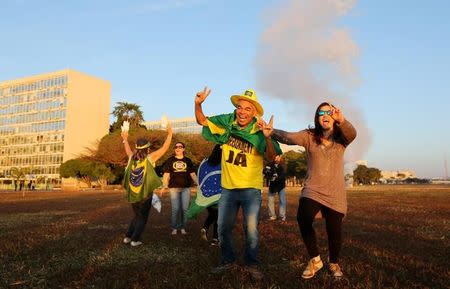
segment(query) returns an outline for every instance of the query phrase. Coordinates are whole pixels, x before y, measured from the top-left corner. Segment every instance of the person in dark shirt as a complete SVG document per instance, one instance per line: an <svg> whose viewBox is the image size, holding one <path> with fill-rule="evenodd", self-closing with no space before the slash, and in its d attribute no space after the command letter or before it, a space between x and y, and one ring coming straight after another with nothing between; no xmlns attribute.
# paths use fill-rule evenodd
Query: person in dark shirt
<svg viewBox="0 0 450 289"><path fill-rule="evenodd" d="M285 167L280 154L275 157L274 163L270 164L269 169L266 175L267 175L269 183L268 200L269 220L276 220L277 216L275 212L275 196L278 192L279 198L279 217L281 221L286 221L286 207L285 184Z"/></svg>
<svg viewBox="0 0 450 289"><path fill-rule="evenodd" d="M172 235L176 235L179 229L183 235L186 234L187 212L189 205L191 192L190 187L197 184L197 178L192 161L184 155L185 149L185 145L181 142L177 142L174 147L174 155L165 161L163 168L163 183L164 187L169 188L171 203L171 217Z"/></svg>

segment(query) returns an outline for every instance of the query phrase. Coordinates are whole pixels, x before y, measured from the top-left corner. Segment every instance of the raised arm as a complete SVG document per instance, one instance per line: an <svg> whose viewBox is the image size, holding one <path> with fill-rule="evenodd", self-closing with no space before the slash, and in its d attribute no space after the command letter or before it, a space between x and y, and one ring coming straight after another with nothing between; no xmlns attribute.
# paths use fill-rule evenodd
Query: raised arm
<svg viewBox="0 0 450 289"><path fill-rule="evenodd" d="M171 127L170 124L168 124L167 129L168 134L162 146L157 150L151 153L150 156L152 159L152 161L156 163L159 158L160 158L166 153L170 146L172 139L173 132Z"/></svg>
<svg viewBox="0 0 450 289"><path fill-rule="evenodd" d="M344 145L346 146L350 144L356 137L357 133L356 130L351 123L347 120L345 118L343 114L342 110L334 106L332 108L332 117L335 121L337 123L337 127L340 129L345 142Z"/></svg>
<svg viewBox="0 0 450 289"><path fill-rule="evenodd" d="M128 157L128 160L133 154L133 153L128 142L128 131L122 131L121 134L121 138L122 136L125 151Z"/></svg>
<svg viewBox="0 0 450 289"><path fill-rule="evenodd" d="M349 121L344 119L345 120L337 125L341 131L345 142L344 145L347 146L356 138L357 134L356 130L353 126Z"/></svg>
<svg viewBox="0 0 450 289"><path fill-rule="evenodd" d="M195 114L196 120L198 124L203 126L207 126L207 119L203 112L202 108L202 104L206 98L207 98L211 91L211 90L206 87L205 86L204 90L197 93L195 99Z"/></svg>

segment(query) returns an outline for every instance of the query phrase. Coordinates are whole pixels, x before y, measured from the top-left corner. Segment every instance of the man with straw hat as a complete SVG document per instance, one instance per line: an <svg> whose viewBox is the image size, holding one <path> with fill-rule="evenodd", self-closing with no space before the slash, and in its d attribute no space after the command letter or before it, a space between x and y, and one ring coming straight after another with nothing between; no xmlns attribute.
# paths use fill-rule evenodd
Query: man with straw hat
<svg viewBox="0 0 450 289"><path fill-rule="evenodd" d="M264 156L269 161L273 161L277 153L281 153L278 143L272 140L266 130L261 130L257 123L258 118L262 117L264 111L254 91L249 89L242 94L231 96L231 102L236 108L232 113L206 117L202 109L202 104L211 92L206 86L203 91L197 93L195 99L195 114L197 123L203 126L202 136L206 139L222 145L222 156L221 165L222 169L221 184L223 189L219 204L218 227L221 250L221 264L212 270L212 273L221 273L236 267L235 263L236 259L232 239L232 232L239 208L242 207L243 225L246 238L245 243L245 254L244 259L246 268L253 278L260 279L264 276L258 268L259 262L258 256L259 244L258 222L261 203L261 192L263 185L263 166ZM271 118L269 125L273 122Z"/></svg>

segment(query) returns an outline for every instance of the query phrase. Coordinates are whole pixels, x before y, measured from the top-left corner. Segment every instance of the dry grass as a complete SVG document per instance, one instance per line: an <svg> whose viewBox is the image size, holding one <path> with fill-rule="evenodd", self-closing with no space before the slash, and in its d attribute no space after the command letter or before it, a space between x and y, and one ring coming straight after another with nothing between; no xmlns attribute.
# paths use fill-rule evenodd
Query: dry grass
<svg viewBox="0 0 450 289"><path fill-rule="evenodd" d="M288 190L288 219L286 223L268 222L266 201L264 197L260 228L260 255L265 278L258 282L252 280L244 270L240 269L218 276L209 274L210 268L218 264L219 250L201 240L198 233L205 216L191 222L188 228L190 235L170 236L170 202L167 197L163 199L163 212L159 214L152 210L149 223L143 235L144 246L132 248L121 243L123 235L131 215L130 207L122 198L122 192L39 192L27 193L24 199L21 194L10 192L0 193L0 288L272 288L448 288L450 273L448 258L450 251L450 187L430 186L390 186L360 187L348 190L349 213L344 222L344 241L342 253L342 262L345 278L339 281L331 279L325 270L312 280L307 281L300 279L300 273L307 260L306 251L301 241L295 218L298 200L298 188ZM326 237L323 224L320 220L316 225L322 256L326 258ZM240 218L235 232L237 249L242 257L242 223Z"/></svg>

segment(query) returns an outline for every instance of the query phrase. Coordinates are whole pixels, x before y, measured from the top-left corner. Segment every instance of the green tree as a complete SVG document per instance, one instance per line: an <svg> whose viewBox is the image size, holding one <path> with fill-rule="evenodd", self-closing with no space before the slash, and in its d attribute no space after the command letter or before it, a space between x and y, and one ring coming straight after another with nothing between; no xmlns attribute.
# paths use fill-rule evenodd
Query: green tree
<svg viewBox="0 0 450 289"><path fill-rule="evenodd" d="M286 176L287 178L291 178L295 177L297 184L303 181L306 175L307 169L307 162L306 157L304 152L300 152L292 151L292 150L283 154L283 158L285 159L286 167Z"/></svg>
<svg viewBox="0 0 450 289"><path fill-rule="evenodd" d="M124 120L130 121L130 128L135 128L140 127L140 123L144 120L143 113L139 105L133 103L123 102L117 102L113 110L112 115L116 118L112 125L111 123L110 130L111 133L117 130L119 130Z"/></svg>
<svg viewBox="0 0 450 289"><path fill-rule="evenodd" d="M114 176L108 166L104 163L83 158L78 158L64 162L60 167L60 173L61 177L66 178L72 177L76 179L85 183L88 187L92 187L92 182L97 181L103 188L110 181L114 180Z"/></svg>
<svg viewBox="0 0 450 289"><path fill-rule="evenodd" d="M363 165L358 165L356 169L355 169L353 173L354 177L353 176L355 184L368 184L377 183L381 177L381 172L379 169L375 168L368 168L367 166Z"/></svg>
<svg viewBox="0 0 450 289"><path fill-rule="evenodd" d="M105 136L100 141L96 150L91 150L87 156L88 158L110 164L116 166L125 167L127 163L128 159L124 149L119 130L113 133ZM192 159L195 164L199 164L205 157L209 155L213 148L214 144L203 139L203 137L199 134L192 135L188 134L174 134L172 141L172 147L178 140L186 144L186 156ZM147 138L150 142L150 150L155 150L161 147L165 140L168 132L161 130L148 130L139 126L139 128L130 129L128 140L131 148L134 149L137 139L142 138ZM173 150L169 149L167 153L158 161L157 165L162 163L173 154Z"/></svg>
<svg viewBox="0 0 450 289"><path fill-rule="evenodd" d="M25 178L26 174L30 173L29 172L29 168L23 167L20 168L16 167L12 167L10 170L11 177L17 181L18 181Z"/></svg>

